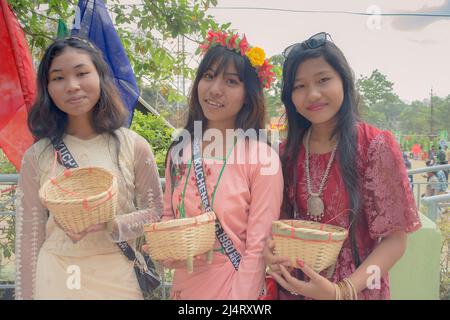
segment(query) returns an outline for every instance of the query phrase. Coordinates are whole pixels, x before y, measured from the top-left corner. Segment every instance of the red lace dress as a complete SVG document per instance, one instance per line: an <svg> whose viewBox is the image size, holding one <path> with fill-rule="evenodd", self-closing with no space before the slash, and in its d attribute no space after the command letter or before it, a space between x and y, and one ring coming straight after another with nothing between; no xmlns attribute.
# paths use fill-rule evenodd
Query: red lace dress
<svg viewBox="0 0 450 320"><path fill-rule="evenodd" d="M397 230L404 230L409 233L421 227L413 195L410 189L407 175L399 146L390 132L380 130L361 122L358 126L358 146L357 167L362 178L361 190L362 204L356 231L356 240L361 262L373 251L380 239ZM339 158L337 154L321 196L325 206L325 211L321 222L349 228L349 198L339 168ZM299 213L299 219L310 220L307 214L307 200L308 196L305 171L305 149L301 148L298 159L297 202ZM335 270L330 280L334 282L338 282L351 275L356 269L349 238L344 243L336 263ZM313 191L317 191L332 152L325 154L310 154L310 167L312 187ZM358 299L390 299L388 276L381 278L379 289L366 289L358 294ZM280 299L299 299L283 289L280 293ZM293 198L293 187L289 191L290 204ZM321 274L326 277L326 270Z"/></svg>

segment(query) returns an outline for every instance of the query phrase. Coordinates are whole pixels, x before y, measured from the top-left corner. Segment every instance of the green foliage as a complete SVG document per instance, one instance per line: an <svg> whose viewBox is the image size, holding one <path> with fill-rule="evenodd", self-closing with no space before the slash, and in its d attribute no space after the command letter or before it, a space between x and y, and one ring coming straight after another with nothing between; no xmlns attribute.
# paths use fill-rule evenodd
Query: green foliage
<svg viewBox="0 0 450 320"><path fill-rule="evenodd" d="M400 122L400 130L405 133L410 133L413 129L415 133L420 133L424 134L429 132L430 125L429 124L429 118L430 114L429 105L419 101L415 101L410 104L405 106L401 113L399 118Z"/></svg>
<svg viewBox="0 0 450 320"><path fill-rule="evenodd" d="M0 174L6 174L13 173L17 173L17 171L15 167L11 164L1 149L0 150Z"/></svg>
<svg viewBox="0 0 450 320"><path fill-rule="evenodd" d="M363 76L357 80L357 87L361 96L361 109L363 117L366 121L375 125L380 128L393 130L398 128L398 123L399 116L404 107L404 103L399 98L393 91L393 82L390 82L384 74L375 69L369 77Z"/></svg>
<svg viewBox="0 0 450 320"><path fill-rule="evenodd" d="M15 231L14 216L1 215L0 218L0 276L1 274L0 280L10 280L11 276L5 273L6 271L4 268L11 265L11 259L14 253L14 241ZM10 190L12 191L0 193L0 212L10 212L15 211L13 201L15 194L15 190ZM0 148L0 174L8 174L17 173L16 169L8 160ZM9 189L12 186L5 185L1 186L1 190Z"/></svg>
<svg viewBox="0 0 450 320"><path fill-rule="evenodd" d="M393 83L388 80L386 76L379 71L375 69L370 76L362 76L357 82L358 87L364 103L367 107L371 107L377 104L377 103L385 101L388 96L393 93Z"/></svg>
<svg viewBox="0 0 450 320"><path fill-rule="evenodd" d="M356 85L361 97L360 106L363 120L373 124L380 128L390 130L399 130L404 134L436 135L439 130L446 130L450 133L450 95L444 98L433 96L432 100L433 110L433 117L431 120L431 103L429 100L419 101L414 101L409 104L402 102L393 89L394 83L388 80L386 76L378 70L374 70L370 76L362 76L357 80ZM430 142L427 138L424 142L428 145ZM430 131L433 126L433 132Z"/></svg>
<svg viewBox="0 0 450 320"><path fill-rule="evenodd" d="M0 219L0 273L2 273L3 269L6 265L10 263L10 261L13 257L14 253L14 245L15 231L14 216L1 216ZM2 196L0 208L1 207L5 208L4 201L6 201L6 197ZM10 201L9 206L13 205Z"/></svg>
<svg viewBox="0 0 450 320"><path fill-rule="evenodd" d="M282 115L278 112L279 107L283 107L281 100L281 88L282 69L284 58L282 55L274 55L268 60L273 66L272 70L276 75L276 79L271 85L271 89L265 92L265 95L267 103L267 117L268 121L272 116L273 117Z"/></svg>
<svg viewBox="0 0 450 320"><path fill-rule="evenodd" d="M15 221L14 216L8 215L2 215L0 218L0 281L4 281L9 282L14 280L14 276L10 270L14 262L15 236ZM0 212L14 212L15 210L13 200L15 196L15 189L8 192L4 192L0 194ZM4 186L7 188L10 186Z"/></svg>
<svg viewBox="0 0 450 320"><path fill-rule="evenodd" d="M159 174L162 178L164 176L165 164L165 159L166 153L171 142L171 135L173 130L165 125L165 124L161 118L150 114L144 114L136 110L134 114L130 129L136 132L148 141L152 148L158 168Z"/></svg>
<svg viewBox="0 0 450 320"><path fill-rule="evenodd" d="M188 66L192 57L182 53L182 49L178 50L176 40L182 37L188 43L197 45L204 37L209 29L213 27L225 29L230 27L229 23L221 25L215 22L213 17L205 13L207 8L218 5L216 0L170 0L142 0L140 4L123 4L123 1L115 0L105 1L105 2L134 71L139 85L141 85L145 75L146 85L155 88L165 87L172 92L177 90L171 84L176 83L177 76L182 75L188 79L193 77L195 71ZM8 0L27 36L34 59L38 62L45 49L56 35L58 18L62 18L71 29L77 1ZM178 101L184 101L184 96L175 93L171 93L168 98Z"/></svg>

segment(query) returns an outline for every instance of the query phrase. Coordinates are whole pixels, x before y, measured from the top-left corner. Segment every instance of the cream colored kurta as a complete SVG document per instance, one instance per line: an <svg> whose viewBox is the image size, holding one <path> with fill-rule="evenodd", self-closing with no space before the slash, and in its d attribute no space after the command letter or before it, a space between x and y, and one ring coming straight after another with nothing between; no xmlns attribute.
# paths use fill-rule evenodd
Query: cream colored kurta
<svg viewBox="0 0 450 320"><path fill-rule="evenodd" d="M44 208L38 196L39 189L50 176L55 175L64 170L63 166L57 164L53 174L54 150L47 139L40 140L28 149L23 159L16 200L16 299L143 299L131 264L114 242L127 241L133 246L135 239L143 234L143 225L148 222L159 221L162 211L162 193L156 166L150 146L142 137L127 129L121 128L115 131L120 141L119 166L117 164L117 152L115 139L110 134L101 134L90 140L82 140L70 135L65 135L63 140L80 167L98 166L109 170L115 174L118 179L118 206L116 220L119 230L113 234L106 230L89 234L77 243L73 243L63 230L56 226L52 213ZM77 281L78 274L81 281L79 287Z"/></svg>

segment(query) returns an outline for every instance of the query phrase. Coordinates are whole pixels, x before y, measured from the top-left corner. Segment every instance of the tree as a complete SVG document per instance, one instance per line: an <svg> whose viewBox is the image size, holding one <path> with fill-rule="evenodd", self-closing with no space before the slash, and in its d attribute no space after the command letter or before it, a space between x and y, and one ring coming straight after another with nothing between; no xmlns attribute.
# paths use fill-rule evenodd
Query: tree
<svg viewBox="0 0 450 320"><path fill-rule="evenodd" d="M369 77L363 76L357 80L357 87L361 96L360 106L362 115L365 120L383 129L398 129L398 123L400 114L405 105L393 90L393 83L388 80L386 76L376 69L372 73Z"/></svg>
<svg viewBox="0 0 450 320"><path fill-rule="evenodd" d="M166 153L170 145L172 136L171 135L173 130L167 127L162 120L162 119L151 114L143 114L136 109L130 129L134 131L147 140L152 148L160 177L164 177L165 173L165 161Z"/></svg>
<svg viewBox="0 0 450 320"><path fill-rule="evenodd" d="M440 130L445 130L450 133L450 94L446 98L442 98L435 96L433 98L434 112L433 119L434 117L434 122L435 134Z"/></svg>
<svg viewBox="0 0 450 320"><path fill-rule="evenodd" d="M429 132L429 107L424 102L418 101L414 101L409 105L406 104L399 117L400 123L400 129L403 133L407 134L411 133L420 134L425 134Z"/></svg>
<svg viewBox="0 0 450 320"><path fill-rule="evenodd" d="M212 16L205 13L208 8L217 5L217 0L173 0L169 1L161 0L142 0L140 5L121 4L119 0L105 1L115 24L116 29L126 50L137 79L140 86L149 86L158 90L168 90L168 100L183 100L183 96L176 92L176 78L181 75L188 79L193 78L194 70L188 65L191 57L172 48L179 37L193 45L198 46L199 39L203 39L210 28L228 29L230 24L217 25ZM74 0L63 1L51 0L8 0L27 36L35 61L39 61L44 50L56 35L57 25L57 19L62 18L70 27L78 1Z"/></svg>
<svg viewBox="0 0 450 320"><path fill-rule="evenodd" d="M284 57L281 55L275 55L271 57L269 62L273 65L273 70L276 75L276 80L272 84L270 90L265 92L265 95L267 103L267 116L269 120L272 117L281 116L277 110L282 106L281 97L281 90L282 86L281 85L282 69L284 61Z"/></svg>

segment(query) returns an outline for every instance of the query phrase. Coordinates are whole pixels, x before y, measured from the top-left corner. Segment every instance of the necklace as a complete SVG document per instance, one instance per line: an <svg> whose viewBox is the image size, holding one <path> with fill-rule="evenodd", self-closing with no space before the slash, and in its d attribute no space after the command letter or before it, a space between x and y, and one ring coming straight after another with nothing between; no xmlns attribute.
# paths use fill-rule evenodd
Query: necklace
<svg viewBox="0 0 450 320"><path fill-rule="evenodd" d="M323 217L324 211L324 204L320 196L323 190L323 188L327 180L337 149L338 142L334 147L326 168L324 175L319 186L319 189L317 193L313 193L312 190L310 172L309 158L310 154L310 141L311 129L309 129L306 138L306 170L307 190L309 195L307 202L307 213L313 220L317 221Z"/></svg>

